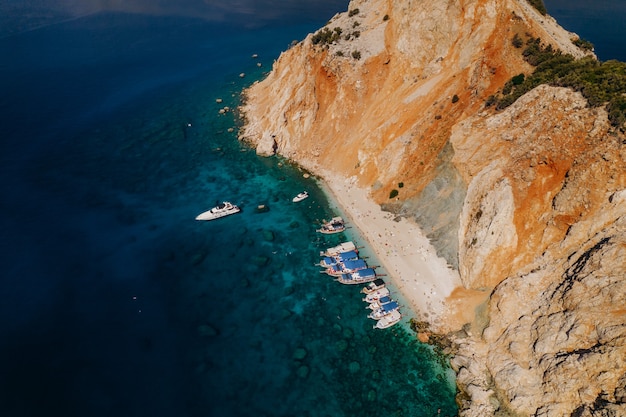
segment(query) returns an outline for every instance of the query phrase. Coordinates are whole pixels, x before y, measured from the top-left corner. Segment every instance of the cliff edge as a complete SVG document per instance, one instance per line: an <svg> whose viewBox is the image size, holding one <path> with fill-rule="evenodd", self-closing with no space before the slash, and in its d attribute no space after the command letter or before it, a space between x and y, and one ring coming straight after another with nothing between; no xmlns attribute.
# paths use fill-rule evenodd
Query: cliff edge
<svg viewBox="0 0 626 417"><path fill-rule="evenodd" d="M458 270L465 289L483 293L486 301L476 306L462 297L463 291L451 295L448 330L465 329L454 333L460 349L451 363L457 372L462 416L508 415L549 416L626 416L626 139L622 131L612 126L604 106L591 107L580 93L567 88L542 85L533 89L503 111L485 106L485 102L514 76L533 72L513 39L540 39L544 44L580 59L589 53L572 44L577 36L564 30L550 17L541 15L524 0L474 0L427 2L380 0L354 0L346 12L334 16L327 26L282 54L265 80L250 86L241 110L246 120L239 136L253 144L261 155L282 154L314 172L328 171L355 179L360 186L370 189L372 199L389 211L416 220L448 263ZM454 308L476 311L472 323L461 323Z"/></svg>

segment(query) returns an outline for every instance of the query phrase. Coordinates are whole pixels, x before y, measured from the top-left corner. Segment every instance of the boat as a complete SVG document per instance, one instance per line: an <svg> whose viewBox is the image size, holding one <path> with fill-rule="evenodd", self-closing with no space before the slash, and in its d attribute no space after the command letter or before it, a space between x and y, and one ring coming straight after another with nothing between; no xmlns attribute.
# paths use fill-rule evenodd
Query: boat
<svg viewBox="0 0 626 417"><path fill-rule="evenodd" d="M350 285L367 283L375 280L377 276L373 268L365 268L352 273L339 275L336 280L340 283Z"/></svg>
<svg viewBox="0 0 626 417"><path fill-rule="evenodd" d="M213 220L240 212L240 208L238 206L226 201L213 208L198 215L195 219L198 220Z"/></svg>
<svg viewBox="0 0 626 417"><path fill-rule="evenodd" d="M300 193L291 200L294 202L299 202L309 197L308 192L306 191L304 191Z"/></svg>
<svg viewBox="0 0 626 417"><path fill-rule="evenodd" d="M379 319L373 327L375 329L385 329L390 327L394 325L399 322L402 318L402 314L397 310L393 310L388 314Z"/></svg>
<svg viewBox="0 0 626 417"><path fill-rule="evenodd" d="M340 253L347 252L351 251L358 252L356 245L352 241L348 241L327 249L324 251L320 252L320 256L334 256Z"/></svg>
<svg viewBox="0 0 626 417"><path fill-rule="evenodd" d="M370 293L365 296L362 300L366 302L371 303L377 300L382 297L389 296L390 292L388 288L384 287Z"/></svg>
<svg viewBox="0 0 626 417"><path fill-rule="evenodd" d="M329 275L338 277L344 274L350 274L367 268L366 262L362 259L357 259L357 260L341 262L328 268L324 271Z"/></svg>
<svg viewBox="0 0 626 417"><path fill-rule="evenodd" d="M387 287L386 286L386 284L383 279L379 278L373 281L372 281L361 290L361 293L368 294L369 294L379 289Z"/></svg>
<svg viewBox="0 0 626 417"><path fill-rule="evenodd" d="M320 263L320 266L327 268L337 264L342 263L346 261L353 261L358 259L358 254L354 251L349 251L347 252L343 252L338 254L334 256L324 257Z"/></svg>
<svg viewBox="0 0 626 417"><path fill-rule="evenodd" d="M395 301L388 295L386 296L380 297L380 298L371 302L366 308L370 309L371 310L375 310L381 307L385 304Z"/></svg>
<svg viewBox="0 0 626 417"><path fill-rule="evenodd" d="M371 312L367 317L375 320L379 320L393 311L398 310L400 306L396 301L392 301L392 302L381 305L381 307Z"/></svg>
<svg viewBox="0 0 626 417"><path fill-rule="evenodd" d="M345 230L345 223L342 217L334 217L329 221L323 222L320 229L317 229L317 232L324 234L332 234L342 232Z"/></svg>

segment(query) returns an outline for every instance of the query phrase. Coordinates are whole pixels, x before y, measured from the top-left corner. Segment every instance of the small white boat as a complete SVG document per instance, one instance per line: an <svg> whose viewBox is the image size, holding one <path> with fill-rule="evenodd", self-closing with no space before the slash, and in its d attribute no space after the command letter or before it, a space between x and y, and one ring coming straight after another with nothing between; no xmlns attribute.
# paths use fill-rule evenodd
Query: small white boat
<svg viewBox="0 0 626 417"><path fill-rule="evenodd" d="M397 310L393 310L388 314L379 319L373 327L374 329L378 328L379 329L385 329L390 327L394 325L399 322L402 318L402 314Z"/></svg>
<svg viewBox="0 0 626 417"><path fill-rule="evenodd" d="M353 251L358 252L356 245L352 241L348 241L340 244L336 246L326 249L326 251L320 252L320 256L335 256L341 253L346 252Z"/></svg>
<svg viewBox="0 0 626 417"><path fill-rule="evenodd" d="M196 218L196 220L213 220L240 212L240 208L238 206L226 201L211 209L200 214Z"/></svg>
<svg viewBox="0 0 626 417"><path fill-rule="evenodd" d="M389 296L390 294L389 289L385 287L383 287L366 295L362 300L368 303L372 303L381 298L382 297Z"/></svg>
<svg viewBox="0 0 626 417"><path fill-rule="evenodd" d="M388 303L384 304L379 308L371 312L367 317L375 320L379 320L386 316L390 314L394 311L399 309L399 304L395 301L393 301Z"/></svg>
<svg viewBox="0 0 626 417"><path fill-rule="evenodd" d="M320 229L316 231L323 234L332 234L342 232L345 230L345 223L342 217L334 217L329 221L323 222Z"/></svg>
<svg viewBox="0 0 626 417"><path fill-rule="evenodd" d="M306 191L304 191L300 193L291 200L294 202L299 202L309 197L308 192Z"/></svg>
<svg viewBox="0 0 626 417"><path fill-rule="evenodd" d="M386 282L385 284L384 280L379 278L369 283L361 290L361 293L368 294L369 294L375 291L386 287Z"/></svg>

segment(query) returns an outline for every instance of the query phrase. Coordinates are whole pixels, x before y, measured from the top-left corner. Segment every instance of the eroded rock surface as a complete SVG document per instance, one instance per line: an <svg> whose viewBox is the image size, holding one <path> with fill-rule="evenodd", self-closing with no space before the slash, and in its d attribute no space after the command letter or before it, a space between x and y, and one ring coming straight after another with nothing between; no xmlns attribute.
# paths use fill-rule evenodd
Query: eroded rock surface
<svg viewBox="0 0 626 417"><path fill-rule="evenodd" d="M479 307L468 301L461 308L477 311L466 337L456 336L461 349L453 360L461 393L462 416L626 416L626 137L610 125L604 108L591 108L581 94L565 88L539 86L500 113L485 107L485 100L514 75L532 70L511 42L514 35L532 36L578 58L586 54L571 43L576 36L560 28L551 17L539 15L525 0L475 0L420 2L405 0L354 0L345 12L333 17L327 26L332 31L339 27L342 37L331 44L313 44L311 35L281 55L266 79L250 87L242 111L246 121L240 136L254 145L260 154L282 153L310 170L328 171L358 180L384 208L417 221L443 257L458 270L465 288L492 294ZM398 191L397 199L389 200L392 189ZM465 301L450 300L451 306Z"/></svg>

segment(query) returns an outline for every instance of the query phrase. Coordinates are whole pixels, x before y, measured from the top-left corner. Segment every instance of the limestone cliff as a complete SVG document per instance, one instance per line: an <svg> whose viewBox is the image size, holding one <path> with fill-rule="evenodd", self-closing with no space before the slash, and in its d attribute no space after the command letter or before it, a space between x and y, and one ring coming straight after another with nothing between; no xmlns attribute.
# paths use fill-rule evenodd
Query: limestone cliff
<svg viewBox="0 0 626 417"><path fill-rule="evenodd" d="M591 108L580 94L565 88L538 86L501 113L485 106L485 100L514 75L533 71L511 41L516 34L523 39L532 36L578 58L586 54L571 43L576 36L560 28L552 18L538 14L525 0L466 0L426 2L407 0L356 0L328 23L325 37L311 35L281 55L266 79L246 90L247 103L241 108L246 120L240 137L256 145L259 154L281 153L313 171L326 170L357 179L360 185L371 189L372 198L387 209L416 220L449 263L458 269L465 288L488 293L488 302L476 307L476 320L456 334L461 349L452 362L458 374L462 416L502 415L545 416L626 415L626 140L620 131L611 127L604 108ZM393 189L399 191L397 199L388 198Z"/></svg>

